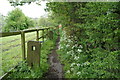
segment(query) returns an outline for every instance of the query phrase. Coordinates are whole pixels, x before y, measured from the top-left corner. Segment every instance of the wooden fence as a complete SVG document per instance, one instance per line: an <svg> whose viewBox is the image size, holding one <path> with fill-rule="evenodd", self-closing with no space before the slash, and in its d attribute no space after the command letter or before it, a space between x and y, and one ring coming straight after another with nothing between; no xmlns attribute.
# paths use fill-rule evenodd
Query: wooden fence
<svg viewBox="0 0 120 80"><path fill-rule="evenodd" d="M44 42L44 37L47 35L44 34L44 30L48 30L47 31L51 28L45 27L45 28L33 29L29 30L25 30L12 32L4 32L0 33L0 37L5 37L10 36L17 35L21 34L21 43L22 53L22 57L24 61L26 58L26 54L25 41L25 33L33 32L36 31L36 36L37 34L36 39L36 41L40 41L38 40L42 38ZM39 31L42 31L42 36L39 37Z"/></svg>

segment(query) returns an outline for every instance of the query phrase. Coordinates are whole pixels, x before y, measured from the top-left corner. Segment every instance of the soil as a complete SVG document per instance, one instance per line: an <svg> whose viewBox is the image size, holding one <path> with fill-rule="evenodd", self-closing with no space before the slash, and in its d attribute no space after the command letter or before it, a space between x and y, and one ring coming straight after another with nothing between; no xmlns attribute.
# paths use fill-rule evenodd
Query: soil
<svg viewBox="0 0 120 80"><path fill-rule="evenodd" d="M56 42L55 48L52 50L51 51L51 52L48 56L48 61L50 65L50 67L48 71L45 75L45 78L57 78L57 80L58 80L61 79L59 80L63 79L66 80L62 77L64 77L63 74L63 65L61 64L59 59L58 58L59 55L57 54L56 50L57 50L59 46L60 36L58 36L58 38Z"/></svg>

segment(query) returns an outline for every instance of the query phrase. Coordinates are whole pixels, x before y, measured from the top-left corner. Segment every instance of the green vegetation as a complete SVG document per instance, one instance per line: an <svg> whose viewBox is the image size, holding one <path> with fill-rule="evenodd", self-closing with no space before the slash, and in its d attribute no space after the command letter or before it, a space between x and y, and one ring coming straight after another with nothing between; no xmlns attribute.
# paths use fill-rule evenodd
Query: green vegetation
<svg viewBox="0 0 120 80"><path fill-rule="evenodd" d="M119 37L120 31L120 2L71 2L48 2L47 4L47 8L46 10L51 13L50 17L52 17L50 21L56 23L53 25L62 24L63 27L60 32L61 32L61 37L59 50L57 51L60 56L61 61L64 65L65 78L120 78L120 49L119 45L120 45L119 41L120 41ZM11 4L15 6L18 5L22 5L25 3L30 3L38 0L27 0L31 2L25 2L23 3L19 0L14 3ZM55 31L53 30L50 35L51 37L56 39L57 32L53 32ZM38 77L38 70L34 71L35 75L31 77ZM41 74L40 72L39 76L40 78ZM43 66L42 66L40 67L45 67ZM32 70L30 73L31 74Z"/></svg>
<svg viewBox="0 0 120 80"><path fill-rule="evenodd" d="M38 25L44 27L49 26L49 22L48 22L47 18L43 17L40 17L38 21Z"/></svg>
<svg viewBox="0 0 120 80"><path fill-rule="evenodd" d="M36 27L54 27L59 25L59 24L55 22L52 15L49 15L49 17L43 17L37 18L33 18L34 22Z"/></svg>
<svg viewBox="0 0 120 80"><path fill-rule="evenodd" d="M53 14L56 22L57 24L57 22L62 24L64 28L63 28L61 36L60 49L58 52L60 55L61 62L65 64L64 69L66 73L65 72L65 77L70 78L120 78L119 72L120 66L120 60L119 56L120 50L119 45L120 45L119 41L119 37L120 31L119 32L120 26L119 28L120 18L120 14L119 16L120 10L120 2L102 2L104 3L98 2L83 2L85 3L79 2L72 2L74 3L66 2L60 2L62 3L56 2L52 2L47 4L47 9L48 11L52 11Z"/></svg>
<svg viewBox="0 0 120 80"><path fill-rule="evenodd" d="M15 8L17 9L12 10L8 15L6 18L6 23L8 24L5 24L4 28L3 26L3 32L17 31L20 30L26 29L30 27L34 27L34 22L29 18L24 15L24 13L22 13L22 12L19 8Z"/></svg>
<svg viewBox="0 0 120 80"><path fill-rule="evenodd" d="M10 75L9 74L8 78L13 78L11 79L16 78L44 78L42 77L45 72L47 72L47 71L49 67L48 62L47 64L47 60L48 56L47 56L50 52L51 48L52 50L54 46L54 42L50 40L47 40L46 42L42 44L41 53L40 61L41 59L40 63L40 67L38 68L33 69L30 67L26 65L28 64L24 62L19 65L18 66L18 67L14 69Z"/></svg>
<svg viewBox="0 0 120 80"><path fill-rule="evenodd" d="M40 17L38 21L38 26L47 27L57 27L59 25L57 21L56 23L57 20L55 21L54 15L48 15L48 17Z"/></svg>

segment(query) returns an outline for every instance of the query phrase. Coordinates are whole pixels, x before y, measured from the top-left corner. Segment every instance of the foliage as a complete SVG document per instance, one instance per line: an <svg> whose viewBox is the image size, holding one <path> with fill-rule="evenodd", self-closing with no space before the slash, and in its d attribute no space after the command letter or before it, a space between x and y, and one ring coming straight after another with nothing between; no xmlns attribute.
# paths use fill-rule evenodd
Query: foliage
<svg viewBox="0 0 120 80"><path fill-rule="evenodd" d="M41 59L40 63L40 67L36 68L34 68L34 69L26 65L28 64L25 62L22 63L18 65L18 67L13 70L12 73L6 78L13 78L11 79L16 78L42 78L44 73L47 72L47 71L49 67L48 63L47 62L47 58L48 58L47 54L49 54L51 49L53 48L54 43L50 40L46 41L43 45L42 43L41 54L40 61Z"/></svg>
<svg viewBox="0 0 120 80"><path fill-rule="evenodd" d="M53 3L48 3L48 11L52 11L52 13L56 15L57 19L59 19L64 27L62 34L62 35L66 36L61 38L64 38L62 42L61 40L61 47L59 51L58 51L61 56L61 60L65 65L64 70L69 73L64 74L69 78L119 78L119 66L120 61L119 57L120 49L118 45L120 45L119 40L119 35L117 34L120 34L119 27L120 20L119 9L120 4L119 2L115 2L111 3L110 1L109 3L103 2L105 3L97 2L89 2L81 3L83 2L64 3L59 3L55 2ZM74 67L73 65L74 62ZM72 67L69 66L71 65Z"/></svg>
<svg viewBox="0 0 120 80"><path fill-rule="evenodd" d="M40 17L38 21L38 26L46 27L50 26L50 20L49 22L48 18L44 17Z"/></svg>
<svg viewBox="0 0 120 80"><path fill-rule="evenodd" d="M38 4L40 3L35 1L40 1L38 0L8 0L11 4L11 5L15 7L19 5L21 6L27 4L31 4L32 2L36 2Z"/></svg>
<svg viewBox="0 0 120 80"><path fill-rule="evenodd" d="M15 8L17 9L11 11L8 15L6 19L6 23L7 23L4 28L3 31L7 32L12 31L21 30L26 29L30 27L33 27L34 25L33 21L29 18L25 16L19 8Z"/></svg>
<svg viewBox="0 0 120 80"><path fill-rule="evenodd" d="M119 78L120 74L119 76L119 61L118 59L119 51L116 51L110 52L106 50L99 48L92 49L92 52L88 52L86 55L86 52L83 52L84 47L80 45L76 44L74 44L74 43L71 39L67 39L66 36L66 34L62 33L62 38L61 38L59 50L57 51L60 56L60 59L63 64L65 64L64 68L65 72L65 77L68 78Z"/></svg>
<svg viewBox="0 0 120 80"><path fill-rule="evenodd" d="M49 30L48 34L48 38L54 42L56 42L57 39L59 34L59 30L58 27L51 27Z"/></svg>

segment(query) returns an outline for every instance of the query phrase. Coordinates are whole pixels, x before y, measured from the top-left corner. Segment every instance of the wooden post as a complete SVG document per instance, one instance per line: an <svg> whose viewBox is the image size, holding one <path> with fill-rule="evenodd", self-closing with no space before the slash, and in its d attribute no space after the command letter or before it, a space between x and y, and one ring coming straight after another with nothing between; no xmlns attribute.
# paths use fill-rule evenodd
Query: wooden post
<svg viewBox="0 0 120 80"><path fill-rule="evenodd" d="M27 61L29 66L34 67L39 67L40 65L40 61L41 47L41 43L38 41L29 41L27 44L28 49L27 50Z"/></svg>
<svg viewBox="0 0 120 80"><path fill-rule="evenodd" d="M39 41L39 30L37 30L37 34L36 41Z"/></svg>
<svg viewBox="0 0 120 80"><path fill-rule="evenodd" d="M44 28L42 31L43 43L44 41Z"/></svg>
<svg viewBox="0 0 120 80"><path fill-rule="evenodd" d="M25 55L26 57L25 50L25 35L24 31L21 31L21 41L22 53L22 57L24 61L25 59Z"/></svg>
<svg viewBox="0 0 120 80"><path fill-rule="evenodd" d="M48 39L48 27L46 30L46 39Z"/></svg>

